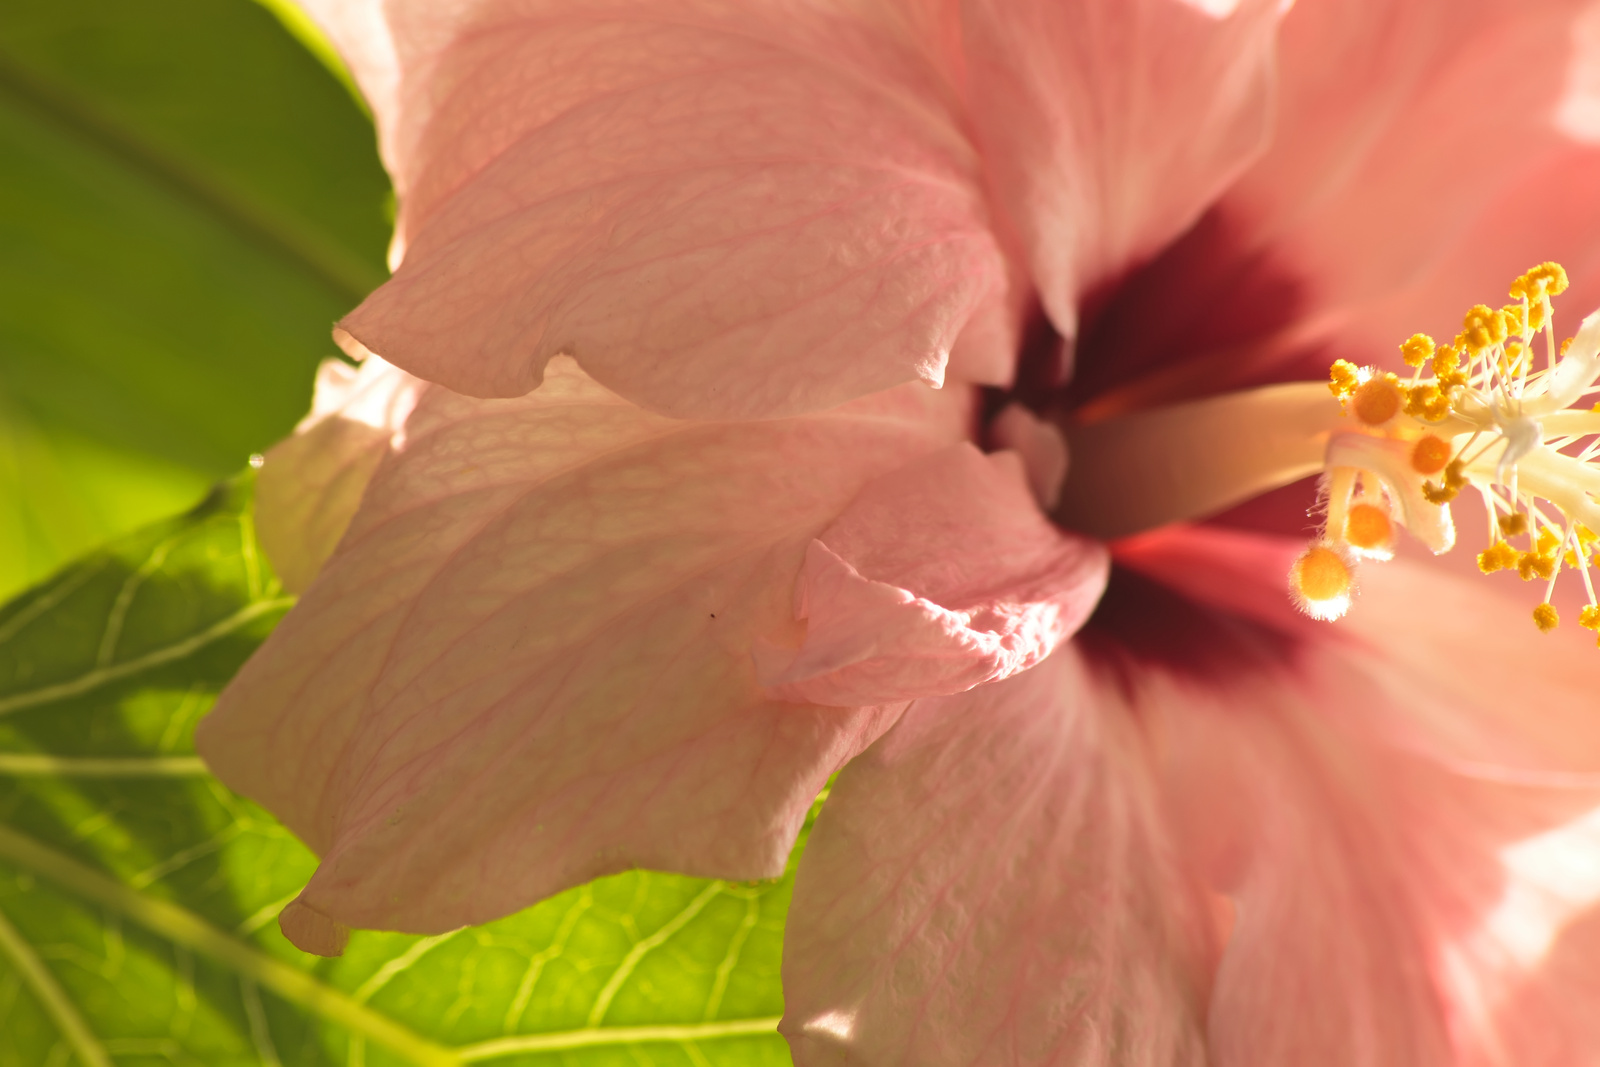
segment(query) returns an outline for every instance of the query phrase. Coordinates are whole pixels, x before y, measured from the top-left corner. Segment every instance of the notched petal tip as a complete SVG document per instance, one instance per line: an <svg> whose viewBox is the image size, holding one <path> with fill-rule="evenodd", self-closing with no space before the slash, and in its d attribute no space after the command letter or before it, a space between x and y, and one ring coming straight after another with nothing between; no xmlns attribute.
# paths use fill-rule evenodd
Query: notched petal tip
<svg viewBox="0 0 1600 1067"><path fill-rule="evenodd" d="M304 952L325 957L337 957L342 955L348 943L350 928L316 909L297 897L284 908L278 919L280 928L286 938Z"/></svg>
<svg viewBox="0 0 1600 1067"><path fill-rule="evenodd" d="M405 253L394 274L341 323L340 342L354 357L369 349L425 378L470 396L512 398L528 392L553 354L570 351L595 380L649 411L678 418L768 418L818 411L913 380L939 385L952 347L969 321L1009 287L1009 263L994 234L980 166L941 66L945 43L879 5L753 5L730 0L600 0L580 8L549 0L511 4L382 4L363 31L348 9L328 17L346 28L342 48L389 33L405 62L382 53L356 63L377 106L384 154L399 190ZM1009 376L1009 347L994 347L974 373L987 380Z"/></svg>

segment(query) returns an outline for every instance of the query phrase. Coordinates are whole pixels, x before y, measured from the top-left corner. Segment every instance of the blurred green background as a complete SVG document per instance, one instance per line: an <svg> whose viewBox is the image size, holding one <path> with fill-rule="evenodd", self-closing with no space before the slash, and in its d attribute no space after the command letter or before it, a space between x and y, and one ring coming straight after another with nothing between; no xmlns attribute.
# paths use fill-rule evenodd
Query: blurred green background
<svg viewBox="0 0 1600 1067"><path fill-rule="evenodd" d="M328 56L304 47L308 27L287 4L231 0L6 0L0 7L0 601L105 540L190 506L210 485L288 432L307 408L315 364L333 353L330 324L381 281L393 203L369 121Z"/></svg>

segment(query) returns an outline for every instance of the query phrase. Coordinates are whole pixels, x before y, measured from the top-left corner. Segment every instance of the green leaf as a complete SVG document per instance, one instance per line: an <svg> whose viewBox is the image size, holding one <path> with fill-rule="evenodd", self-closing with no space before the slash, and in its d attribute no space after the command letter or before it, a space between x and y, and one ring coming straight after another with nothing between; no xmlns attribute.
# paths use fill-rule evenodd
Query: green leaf
<svg viewBox="0 0 1600 1067"><path fill-rule="evenodd" d="M338 78L296 38L315 40L307 23L286 24L252 0L9 0L0 7L0 595L9 595L98 543L190 505L211 484L284 435L307 408L314 364L332 353L329 325L383 279L390 187L377 159L371 124Z"/></svg>
<svg viewBox="0 0 1600 1067"><path fill-rule="evenodd" d="M501 921L436 937L357 932L339 960L306 957L282 939L273 918L312 873L315 858L268 814L219 785L192 753L192 729L215 695L290 605L254 542L249 478L226 485L190 514L137 533L63 571L0 610L0 1067L306 1065L477 1064L786 1065L787 1048L773 1030L783 1007L778 977L781 936L792 881L734 885L638 871L597 881Z"/></svg>

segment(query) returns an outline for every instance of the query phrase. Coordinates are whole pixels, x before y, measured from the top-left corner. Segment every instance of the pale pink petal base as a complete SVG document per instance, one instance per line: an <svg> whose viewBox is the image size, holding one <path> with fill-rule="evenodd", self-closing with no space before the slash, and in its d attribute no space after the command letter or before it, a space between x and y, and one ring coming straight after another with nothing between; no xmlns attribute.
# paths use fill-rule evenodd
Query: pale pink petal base
<svg viewBox="0 0 1600 1067"><path fill-rule="evenodd" d="M287 591L302 593L333 550L355 514L366 486L425 387L416 379L377 357L370 357L357 369L330 359L319 370L313 409L292 436L266 452L256 485L256 527L262 548Z"/></svg>
<svg viewBox="0 0 1600 1067"><path fill-rule="evenodd" d="M842 516L809 547L797 587L797 616L807 622L804 645L789 655L768 647L758 656L763 684L775 697L840 706L888 703L961 691L1026 670L1045 657L1087 619L1104 585L1109 559L1100 544L1060 530L1045 518L1032 497L1016 453L980 454L971 444L959 444L869 483Z"/></svg>
<svg viewBox="0 0 1600 1067"><path fill-rule="evenodd" d="M810 803L829 775L891 723L900 708L829 708L779 703L761 694L749 652L757 635L793 641L792 588L806 547L870 479L961 439L972 398L913 385L813 417L744 424L684 423L647 414L594 384L569 360L557 360L541 390L520 400L476 401L434 389L425 394L372 481L350 530L304 597L222 696L200 730L199 747L224 782L265 804L324 857L302 905L342 925L436 932L495 917L602 874L638 865L740 879L778 875Z"/></svg>
<svg viewBox="0 0 1600 1067"><path fill-rule="evenodd" d="M784 973L787 1010L782 1026L799 1067L846 1063L865 1067L1011 1064L1116 1067L1198 1067L1205 1063L1203 1024L1211 925L1196 891L1175 870L1139 725L1119 699L1091 676L1070 646L1023 675L958 696L917 702L895 728L840 775L807 845L786 930Z"/></svg>

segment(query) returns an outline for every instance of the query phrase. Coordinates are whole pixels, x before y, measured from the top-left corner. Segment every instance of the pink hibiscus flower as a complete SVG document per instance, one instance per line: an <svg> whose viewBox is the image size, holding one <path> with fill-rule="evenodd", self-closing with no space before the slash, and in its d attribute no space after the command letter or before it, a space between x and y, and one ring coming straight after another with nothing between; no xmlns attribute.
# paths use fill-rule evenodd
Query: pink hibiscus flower
<svg viewBox="0 0 1600 1067"><path fill-rule="evenodd" d="M1365 567L1346 618L1318 623L1289 603L1284 574L1322 615L1347 606L1352 553L1391 554L1393 522L1442 548L1444 497L1472 485L1533 525L1527 556L1585 555L1586 474L1556 484L1531 460L1583 435L1502 407L1534 395L1586 401L1593 374L1516 368L1547 309L1542 289L1465 348L1472 382L1384 378L1399 339L1452 324L1533 262L1566 262L1569 308L1600 306L1600 17L1593 1L1278 0L319 0L310 4L368 93L400 199L395 276L340 324L340 341L364 366L326 370L312 417L268 458L259 486L262 542L301 601L223 695L199 739L222 780L265 803L324 858L282 927L307 950L337 952L345 925L435 932L503 915L571 885L634 865L741 880L779 874L814 796L843 767L802 860L785 939L785 1031L799 1063L1575 1064L1600 1056L1600 660L1576 626L1541 635L1503 583L1421 557ZM1536 539L1557 520L1531 509L1569 502L1559 546ZM1499 453L1455 450L1481 422ZM1424 471L1429 425L1453 440ZM1326 466L1321 534L1305 517ZM1594 362L1583 332L1562 367Z"/></svg>

